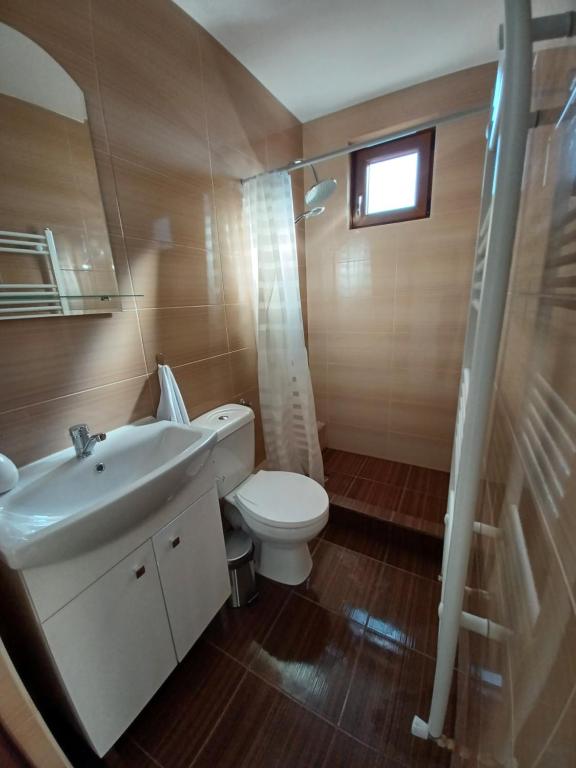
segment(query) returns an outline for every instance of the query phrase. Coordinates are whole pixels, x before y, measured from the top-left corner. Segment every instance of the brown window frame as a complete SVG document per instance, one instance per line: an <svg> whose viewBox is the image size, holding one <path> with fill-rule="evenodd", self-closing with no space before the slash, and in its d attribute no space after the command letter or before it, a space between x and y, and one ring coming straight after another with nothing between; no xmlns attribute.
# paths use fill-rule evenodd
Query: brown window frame
<svg viewBox="0 0 576 768"><path fill-rule="evenodd" d="M350 228L358 228L420 219L430 217L433 168L435 137L435 128L431 128L397 139L351 153L350 180ZM366 178L368 166L372 163L390 159L414 152L418 150L419 156L416 203L414 207L373 214L365 214L366 196ZM362 201L359 205L359 196L362 196Z"/></svg>

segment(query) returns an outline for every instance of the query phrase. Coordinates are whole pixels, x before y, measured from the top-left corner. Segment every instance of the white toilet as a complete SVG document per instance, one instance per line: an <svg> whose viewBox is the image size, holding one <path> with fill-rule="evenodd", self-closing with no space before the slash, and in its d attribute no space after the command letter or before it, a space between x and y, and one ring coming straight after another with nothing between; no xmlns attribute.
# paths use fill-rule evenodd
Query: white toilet
<svg viewBox="0 0 576 768"><path fill-rule="evenodd" d="M260 470L254 475L254 413L250 408L232 403L212 410L195 419L192 423L217 431L218 441L212 455L217 479L218 495L227 502L224 509L227 518L234 527L241 527L250 534L256 545L256 569L262 575L275 581L290 585L301 584L309 575L313 566L307 543L320 533L328 521L329 500L326 491L315 481L305 476L289 472Z"/></svg>

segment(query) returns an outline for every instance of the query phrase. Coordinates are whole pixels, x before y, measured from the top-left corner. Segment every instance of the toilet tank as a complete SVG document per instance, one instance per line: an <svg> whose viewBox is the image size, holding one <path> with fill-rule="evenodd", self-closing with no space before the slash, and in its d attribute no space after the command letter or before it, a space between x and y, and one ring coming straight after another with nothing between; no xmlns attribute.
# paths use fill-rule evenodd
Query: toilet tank
<svg viewBox="0 0 576 768"><path fill-rule="evenodd" d="M219 498L223 497L250 476L254 469L255 453L254 413L251 408L238 404L227 404L214 409L193 420L191 423L217 432L217 443L212 454L212 460L214 464Z"/></svg>

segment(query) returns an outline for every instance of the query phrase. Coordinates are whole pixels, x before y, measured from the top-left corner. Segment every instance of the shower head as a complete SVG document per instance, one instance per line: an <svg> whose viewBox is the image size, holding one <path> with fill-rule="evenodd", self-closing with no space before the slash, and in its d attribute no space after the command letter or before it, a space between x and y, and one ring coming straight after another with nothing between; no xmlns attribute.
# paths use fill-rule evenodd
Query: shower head
<svg viewBox="0 0 576 768"><path fill-rule="evenodd" d="M313 217L321 215L325 210L325 206L317 206L313 208L304 212L298 216L296 218L294 222L296 224L303 220Z"/></svg>
<svg viewBox="0 0 576 768"><path fill-rule="evenodd" d="M308 189L305 194L305 201L306 205L318 205L322 204L328 200L335 190L337 186L337 182L335 178L319 181L319 180L314 167L311 165L315 180L315 184Z"/></svg>

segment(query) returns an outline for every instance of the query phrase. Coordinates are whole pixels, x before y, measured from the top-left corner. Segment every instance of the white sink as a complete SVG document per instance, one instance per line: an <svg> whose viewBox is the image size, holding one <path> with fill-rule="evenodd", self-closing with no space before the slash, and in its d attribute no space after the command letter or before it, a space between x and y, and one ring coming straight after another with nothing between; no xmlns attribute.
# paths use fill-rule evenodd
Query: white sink
<svg viewBox="0 0 576 768"><path fill-rule="evenodd" d="M185 484L205 465L216 442L216 434L210 430L163 421L138 425L131 425L109 432L106 441L96 444L92 457L78 459L72 447L21 468L19 484L11 491L0 496L0 556L12 569L23 569L51 563L74 556L105 543L138 524L147 516L157 511L180 491Z"/></svg>

